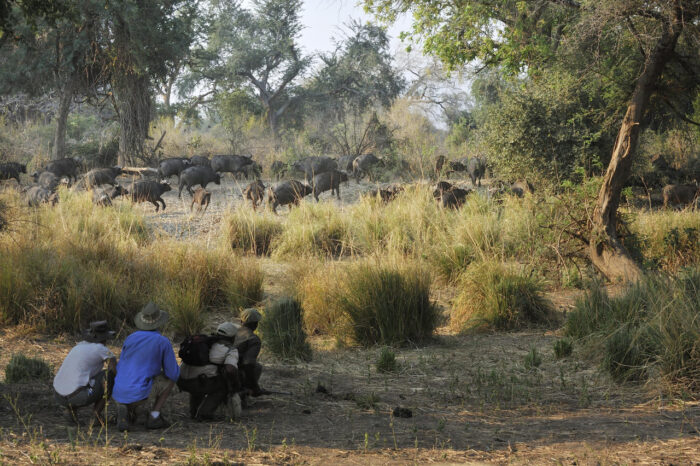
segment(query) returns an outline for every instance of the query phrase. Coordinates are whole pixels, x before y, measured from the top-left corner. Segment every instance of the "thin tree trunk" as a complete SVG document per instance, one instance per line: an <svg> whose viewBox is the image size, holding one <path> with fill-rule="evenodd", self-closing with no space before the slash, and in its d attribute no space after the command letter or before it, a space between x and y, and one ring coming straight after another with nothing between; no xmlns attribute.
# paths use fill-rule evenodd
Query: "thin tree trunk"
<svg viewBox="0 0 700 466"><path fill-rule="evenodd" d="M641 276L641 268L632 258L618 237L616 229L618 208L622 189L630 173L632 162L636 154L643 116L647 108L650 97L665 66L671 57L682 29L682 22L679 14L667 27L646 61L645 68L638 80L615 143L611 159L601 187L592 220L593 229L589 246L589 255L594 265L610 280L637 281Z"/></svg>
<svg viewBox="0 0 700 466"><path fill-rule="evenodd" d="M74 95L74 81L71 76L65 84L60 98L59 109L57 117L57 125L54 136L53 150L51 156L52 160L55 160L65 158L66 152L65 142L66 138L67 119L69 115L71 105Z"/></svg>
<svg viewBox="0 0 700 466"><path fill-rule="evenodd" d="M144 142L147 137L151 114L151 100L149 77L131 74L119 78L115 86L120 126L118 165L123 167L134 164L135 160L143 155L144 149Z"/></svg>

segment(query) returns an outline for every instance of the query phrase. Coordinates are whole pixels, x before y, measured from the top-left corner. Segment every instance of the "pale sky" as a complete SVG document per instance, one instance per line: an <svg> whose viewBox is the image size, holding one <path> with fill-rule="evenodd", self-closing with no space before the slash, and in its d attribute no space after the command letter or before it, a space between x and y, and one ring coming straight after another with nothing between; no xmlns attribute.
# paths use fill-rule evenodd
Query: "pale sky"
<svg viewBox="0 0 700 466"><path fill-rule="evenodd" d="M362 6L355 0L304 0L301 21L305 28L301 34L301 45L307 53L319 52L327 52L334 49L332 38L338 39L343 37L343 25L353 19L363 22L373 21L372 16L364 13ZM392 40L392 50L405 49L408 44L402 42L397 38L400 32L410 30L410 18L403 17L388 29L388 33Z"/></svg>

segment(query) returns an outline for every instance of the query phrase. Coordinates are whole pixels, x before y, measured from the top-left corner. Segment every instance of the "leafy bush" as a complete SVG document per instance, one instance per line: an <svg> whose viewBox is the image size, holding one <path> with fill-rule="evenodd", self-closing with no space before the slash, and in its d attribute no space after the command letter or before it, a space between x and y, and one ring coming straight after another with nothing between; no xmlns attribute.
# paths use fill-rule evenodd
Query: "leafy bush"
<svg viewBox="0 0 700 466"><path fill-rule="evenodd" d="M6 383L13 383L33 381L35 380L42 381L47 381L51 380L53 374L51 368L43 359L37 358L30 358L21 353L13 355L5 370L5 379Z"/></svg>
<svg viewBox="0 0 700 466"><path fill-rule="evenodd" d="M454 304L451 319L451 326L457 330L485 326L501 330L511 330L536 325L547 325L555 320L552 305L544 296L542 283L535 277L514 271L499 263L488 262L473 265L461 277L461 291Z"/></svg>
<svg viewBox="0 0 700 466"><path fill-rule="evenodd" d="M265 309L264 317L259 325L265 340L265 347L277 356L283 359L300 359L306 361L311 360L311 349L306 339L306 335L303 329L302 320L302 309L300 304L292 298L284 298L274 302Z"/></svg>
<svg viewBox="0 0 700 466"><path fill-rule="evenodd" d="M553 347L554 354L557 359L561 359L567 357L571 355L573 350L573 344L571 340L567 338L563 338L555 341Z"/></svg>
<svg viewBox="0 0 700 466"><path fill-rule="evenodd" d="M395 372L398 367L395 354L391 349L387 347L383 347L381 351L378 359L376 363L377 371L382 373L386 373Z"/></svg>
<svg viewBox="0 0 700 466"><path fill-rule="evenodd" d="M685 270L676 277L648 276L640 282L629 286L623 294L614 298L609 297L599 284L594 284L582 298L577 301L574 311L569 316L565 328L568 335L582 339L601 356L603 366L617 380L643 380L657 374L674 383L681 384L693 389L700 389L700 320L697 313L700 296L700 269L696 267Z"/></svg>

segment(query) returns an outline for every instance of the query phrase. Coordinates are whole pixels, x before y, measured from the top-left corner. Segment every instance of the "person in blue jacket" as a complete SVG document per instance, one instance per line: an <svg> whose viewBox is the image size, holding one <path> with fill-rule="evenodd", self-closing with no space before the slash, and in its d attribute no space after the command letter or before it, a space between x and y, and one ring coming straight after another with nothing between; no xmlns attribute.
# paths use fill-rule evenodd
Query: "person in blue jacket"
<svg viewBox="0 0 700 466"><path fill-rule="evenodd" d="M134 322L138 330L131 334L125 339L118 362L112 397L117 403L117 427L119 431L128 430L130 425L137 422L140 413L153 406L146 414L145 426L149 429L156 429L168 427L168 423L160 412L179 376L179 368L170 340L161 334L160 330L168 320L168 313L156 306L154 302L149 302L135 317Z"/></svg>

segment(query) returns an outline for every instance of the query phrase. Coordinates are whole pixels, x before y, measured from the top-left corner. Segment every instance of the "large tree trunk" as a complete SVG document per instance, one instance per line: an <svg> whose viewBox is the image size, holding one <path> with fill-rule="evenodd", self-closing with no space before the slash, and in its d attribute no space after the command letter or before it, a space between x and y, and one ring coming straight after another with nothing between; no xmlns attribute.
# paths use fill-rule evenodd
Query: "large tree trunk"
<svg viewBox="0 0 700 466"><path fill-rule="evenodd" d="M65 158L66 152L65 142L66 138L67 119L69 115L71 105L74 95L74 80L70 77L65 84L60 99L59 108L57 118L57 125L54 136L53 150L51 156L52 160L55 160Z"/></svg>
<svg viewBox="0 0 700 466"><path fill-rule="evenodd" d="M144 151L144 142L147 137L151 115L151 102L150 83L147 76L138 76L133 74L118 78L115 87L120 127L118 164L122 166L133 165L135 160L141 157Z"/></svg>
<svg viewBox="0 0 700 466"><path fill-rule="evenodd" d="M637 281L641 275L641 268L631 257L617 235L616 227L619 202L622 189L629 175L633 159L636 154L642 121L651 95L666 64L672 56L682 29L682 21L679 15L667 26L652 52L647 58L644 69L638 80L616 140L611 159L598 198L593 217L593 229L589 246L589 254L593 264L610 280Z"/></svg>

